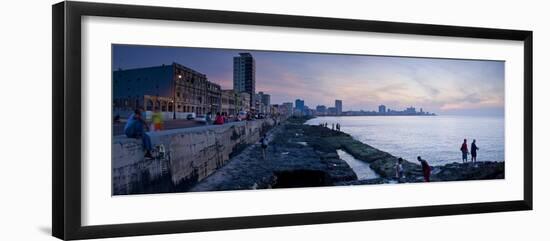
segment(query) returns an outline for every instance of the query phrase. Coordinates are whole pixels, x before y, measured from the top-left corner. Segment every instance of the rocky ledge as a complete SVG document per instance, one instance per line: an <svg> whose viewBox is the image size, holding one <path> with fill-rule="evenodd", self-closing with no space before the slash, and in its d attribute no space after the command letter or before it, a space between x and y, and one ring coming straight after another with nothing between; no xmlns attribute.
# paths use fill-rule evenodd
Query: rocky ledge
<svg viewBox="0 0 550 241"><path fill-rule="evenodd" d="M233 158L224 166L189 190L190 191L207 191L298 187L347 185L395 183L395 168L397 157L358 141L345 133L318 126L305 125L306 118L292 118L272 129L268 134L269 145L266 151L266 159L262 159L262 150L258 144L250 146ZM453 163L442 166L433 166L431 181L446 181L469 180L500 179L504 178L504 162L477 162L475 163ZM337 153L339 149L344 150L358 160L368 163L370 167L379 177L371 179L357 180L357 176L352 169L345 161L340 159ZM403 164L405 177L402 182L423 182L421 168L419 164L405 160Z"/></svg>

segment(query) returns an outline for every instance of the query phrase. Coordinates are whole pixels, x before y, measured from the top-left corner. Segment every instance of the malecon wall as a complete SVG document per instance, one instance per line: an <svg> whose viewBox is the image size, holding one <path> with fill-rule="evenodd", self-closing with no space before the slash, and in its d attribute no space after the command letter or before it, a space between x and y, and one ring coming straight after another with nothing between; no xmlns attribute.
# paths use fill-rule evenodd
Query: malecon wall
<svg viewBox="0 0 550 241"><path fill-rule="evenodd" d="M247 146L257 142L263 133L272 127L275 122L271 119L229 123L224 125L215 125L169 130L150 133L153 146L164 146L167 155L151 160L145 160L143 148L140 140L117 136L113 138L112 147L112 189L113 194L147 193L168 191L166 185L180 186L184 184L193 184L207 177L227 162L231 156L239 152ZM161 179L165 180L169 177L171 183L165 182L158 187L142 187L146 185L151 186L154 181Z"/></svg>

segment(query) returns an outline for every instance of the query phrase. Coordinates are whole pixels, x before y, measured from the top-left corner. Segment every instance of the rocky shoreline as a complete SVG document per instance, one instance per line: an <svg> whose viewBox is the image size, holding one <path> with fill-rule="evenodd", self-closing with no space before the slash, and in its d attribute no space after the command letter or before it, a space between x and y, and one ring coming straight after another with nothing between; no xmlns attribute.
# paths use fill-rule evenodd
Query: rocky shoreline
<svg viewBox="0 0 550 241"><path fill-rule="evenodd" d="M388 153L377 149L354 139L348 134L319 126L304 125L305 118L291 118L268 132L269 145L266 151L266 161L262 157L261 147L257 144L249 146L233 157L229 162L214 173L192 187L189 191L209 191L301 187L395 183L395 165L398 158ZM433 166L431 181L438 181L504 179L504 162L477 162L475 163L453 163L441 166ZM372 179L358 180L357 176L351 167L343 160L338 157L337 150L344 150L356 159L369 164L370 168L380 177ZM402 182L423 182L421 168L419 164L405 160L403 164L405 177Z"/></svg>

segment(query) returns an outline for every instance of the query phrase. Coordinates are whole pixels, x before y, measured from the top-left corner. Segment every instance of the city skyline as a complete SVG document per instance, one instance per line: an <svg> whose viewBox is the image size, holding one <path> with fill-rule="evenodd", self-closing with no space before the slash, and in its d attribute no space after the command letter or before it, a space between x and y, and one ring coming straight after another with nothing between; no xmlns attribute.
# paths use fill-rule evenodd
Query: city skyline
<svg viewBox="0 0 550 241"><path fill-rule="evenodd" d="M317 105L334 106L335 99L344 102L342 111L375 110L382 104L397 110L413 106L421 107L431 112L446 114L493 114L502 115L504 110L504 62L498 61L472 60L435 59L404 57L363 56L351 55L323 54L216 49L120 45L113 45L113 69L128 69L155 66L177 62L208 75L208 80L221 85L222 89L233 89L233 58L243 52L252 53L256 62L256 90L271 94L271 103L278 104L303 99L308 107L314 109Z"/></svg>

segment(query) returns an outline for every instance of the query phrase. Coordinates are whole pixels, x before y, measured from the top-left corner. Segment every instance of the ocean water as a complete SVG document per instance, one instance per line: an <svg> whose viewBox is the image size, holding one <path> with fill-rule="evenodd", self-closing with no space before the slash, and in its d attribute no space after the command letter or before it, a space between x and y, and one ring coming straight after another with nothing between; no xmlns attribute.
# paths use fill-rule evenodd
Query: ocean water
<svg viewBox="0 0 550 241"><path fill-rule="evenodd" d="M330 129L332 123L340 123L342 131L352 135L355 139L396 156L415 162L418 155L433 165L441 165L449 163L462 161L460 149L463 139L467 138L469 150L472 139L476 139L476 143L479 148L477 156L477 161L504 161L504 117L500 116L385 116L361 116L349 117L319 117L308 120L305 124L316 125L327 122Z"/></svg>
<svg viewBox="0 0 550 241"><path fill-rule="evenodd" d="M339 149L338 148L337 153L340 159L344 160L353 170L356 174L358 180L363 180L368 179L379 178L379 176L375 171L370 168L370 164L367 163L356 159L351 155L345 151Z"/></svg>

